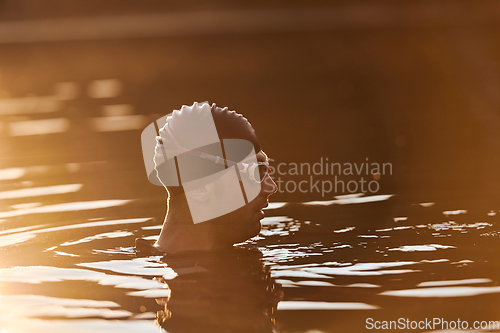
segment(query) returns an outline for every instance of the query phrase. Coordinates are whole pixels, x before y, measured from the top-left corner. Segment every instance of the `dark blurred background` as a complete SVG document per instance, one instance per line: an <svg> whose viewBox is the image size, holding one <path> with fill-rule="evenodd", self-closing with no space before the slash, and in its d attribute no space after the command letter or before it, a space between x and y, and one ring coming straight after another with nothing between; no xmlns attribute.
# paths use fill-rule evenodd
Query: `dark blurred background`
<svg viewBox="0 0 500 333"><path fill-rule="evenodd" d="M116 186L117 181L125 182L136 196L164 191L148 183L142 160L140 133L147 124L182 105L200 101L215 102L245 115L257 131L263 148L275 163L317 163L321 157L340 163L366 162L393 163L393 175L382 175L379 194L395 194L410 202L451 201L470 201L487 206L497 202L500 185L500 68L500 3L495 1L287 1L242 3L229 1L151 1L2 0L0 4L0 168L3 179L19 178L21 187L24 175L49 172L51 177L60 177L69 172L82 172L108 186ZM330 199L315 193L277 193L273 201L300 201ZM300 181L309 177L283 176L284 180ZM96 173L102 163L111 166ZM331 175L316 178L332 180Z"/></svg>

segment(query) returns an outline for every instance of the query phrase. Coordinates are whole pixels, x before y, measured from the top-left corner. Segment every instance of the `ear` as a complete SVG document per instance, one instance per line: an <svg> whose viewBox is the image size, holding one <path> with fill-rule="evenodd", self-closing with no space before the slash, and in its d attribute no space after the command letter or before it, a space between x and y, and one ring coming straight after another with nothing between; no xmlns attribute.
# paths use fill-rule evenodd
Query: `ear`
<svg viewBox="0 0 500 333"><path fill-rule="evenodd" d="M195 200L200 202L204 202L208 201L210 194L210 188L209 190L208 186L202 186L200 188L188 191L187 194L190 198L195 199Z"/></svg>

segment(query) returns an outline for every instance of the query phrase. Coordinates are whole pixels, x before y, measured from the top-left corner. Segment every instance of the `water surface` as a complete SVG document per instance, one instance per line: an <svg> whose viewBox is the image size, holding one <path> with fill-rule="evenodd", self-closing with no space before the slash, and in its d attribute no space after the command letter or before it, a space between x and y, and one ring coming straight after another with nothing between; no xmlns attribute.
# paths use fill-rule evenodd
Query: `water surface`
<svg viewBox="0 0 500 333"><path fill-rule="evenodd" d="M500 271L498 267L499 206L486 211L471 202L470 206L443 202L406 202L393 193L370 196L349 196L310 202L274 202L268 207L260 235L227 251L169 256L136 257L133 247L135 238L142 237L154 242L160 230L165 207L165 194L156 188L148 192L147 185L138 194L127 179L140 178L143 174L129 166L103 163L82 163L78 171L66 174L64 183L60 177L24 178L4 181L0 196L2 200L0 215L0 327L6 332L161 332L357 332L366 331L366 319L383 320L442 318L449 320L499 320Z"/></svg>

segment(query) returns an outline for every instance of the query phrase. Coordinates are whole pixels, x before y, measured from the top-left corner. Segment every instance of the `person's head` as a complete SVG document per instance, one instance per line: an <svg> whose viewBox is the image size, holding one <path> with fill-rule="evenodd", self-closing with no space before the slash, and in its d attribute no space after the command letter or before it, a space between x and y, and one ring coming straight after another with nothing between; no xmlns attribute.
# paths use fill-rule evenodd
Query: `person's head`
<svg viewBox="0 0 500 333"><path fill-rule="evenodd" d="M170 194L169 213L176 219L175 223L182 223L209 229L222 244L232 244L243 241L258 234L260 230L260 221L264 216L262 210L267 204L268 196L276 191L276 185L268 174L267 157L261 149L257 135L248 120L238 113L206 103L195 103L191 106L185 106L173 112L159 132L154 159L158 178Z"/></svg>

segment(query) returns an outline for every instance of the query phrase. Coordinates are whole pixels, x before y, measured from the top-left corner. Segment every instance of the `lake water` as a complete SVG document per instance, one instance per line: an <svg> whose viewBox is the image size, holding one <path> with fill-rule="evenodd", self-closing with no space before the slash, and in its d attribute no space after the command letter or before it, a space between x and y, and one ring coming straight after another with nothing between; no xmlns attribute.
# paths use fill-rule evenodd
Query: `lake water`
<svg viewBox="0 0 500 333"><path fill-rule="evenodd" d="M318 1L299 4L260 2L243 7L229 1L199 2L145 4L135 1L74 3L40 6L17 0L0 2L1 27L0 106L0 333L117 332L273 332L308 333L386 331L408 328L418 332L454 332L458 327L480 332L500 332L490 321L500 321L500 200L500 98L499 2L336 2ZM379 190L363 195L337 196L345 191L273 194L260 235L230 251L159 257L136 257L134 239L141 237L153 242L159 233L165 212L166 191L147 182L142 158L140 134L146 125L185 104L207 100L241 113L252 123L273 163L314 163L328 159L330 163L391 163L391 174L381 176ZM282 180L304 181L310 177L288 174ZM185 17L191 24L171 24ZM332 173L314 179L332 180ZM360 178L343 174L342 181Z"/></svg>
<svg viewBox="0 0 500 333"><path fill-rule="evenodd" d="M389 321L412 326L425 319L448 321L449 329L459 320L471 326L476 321L495 321L500 319L500 262L498 248L500 206L488 211L474 204L438 202L405 202L395 193L345 196L330 200L307 202L272 202L266 211L261 234L229 251L160 257L137 257L133 249L135 237L155 240L160 230L165 207L165 192L146 183L142 169L123 161L113 162L86 162L3 170L0 219L0 327L2 333L47 332L361 332ZM427 326L415 331L444 331L445 326L439 324L431 329Z"/></svg>

